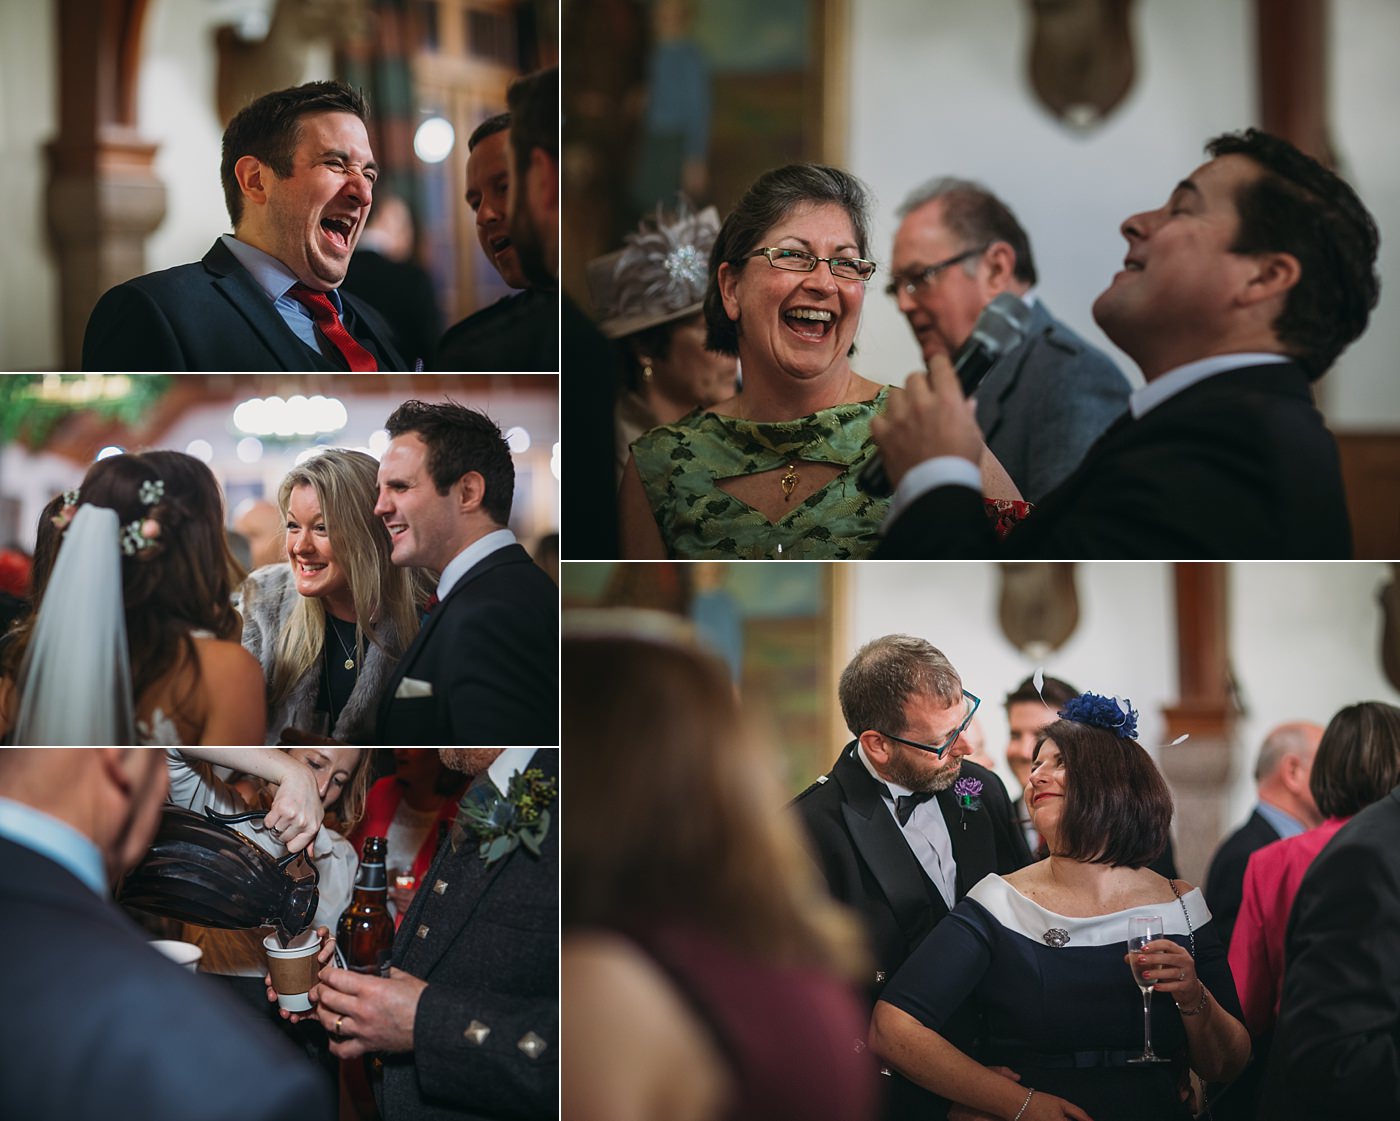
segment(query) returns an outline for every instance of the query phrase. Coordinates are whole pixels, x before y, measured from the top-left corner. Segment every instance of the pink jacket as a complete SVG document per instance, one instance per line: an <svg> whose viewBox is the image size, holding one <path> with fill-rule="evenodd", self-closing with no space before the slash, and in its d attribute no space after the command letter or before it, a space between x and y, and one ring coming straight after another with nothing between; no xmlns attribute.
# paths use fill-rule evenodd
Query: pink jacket
<svg viewBox="0 0 1400 1121"><path fill-rule="evenodd" d="M1282 990L1284 941L1289 913L1302 878L1314 859L1349 818L1335 817L1304 833L1268 844L1251 855L1245 872L1242 904L1232 934L1228 958L1249 1032L1255 1038L1272 1027L1277 1017Z"/></svg>

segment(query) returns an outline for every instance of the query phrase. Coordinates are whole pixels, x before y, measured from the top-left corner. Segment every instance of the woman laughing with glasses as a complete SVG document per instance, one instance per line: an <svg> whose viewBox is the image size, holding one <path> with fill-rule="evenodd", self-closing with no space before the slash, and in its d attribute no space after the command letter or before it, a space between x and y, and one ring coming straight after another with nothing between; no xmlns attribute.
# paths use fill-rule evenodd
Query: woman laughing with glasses
<svg viewBox="0 0 1400 1121"><path fill-rule="evenodd" d="M647 433L634 441L619 493L623 556L631 558L861 557L873 551L890 500L869 495L856 484L860 470L875 453L869 422L884 410L891 388L857 374L849 365L868 283L878 268L868 253L867 191L859 179L839 169L817 165L790 165L765 173L751 186L722 227L712 249L704 307L708 350L739 356L743 388L732 397ZM997 494L1015 497L1004 477Z"/></svg>

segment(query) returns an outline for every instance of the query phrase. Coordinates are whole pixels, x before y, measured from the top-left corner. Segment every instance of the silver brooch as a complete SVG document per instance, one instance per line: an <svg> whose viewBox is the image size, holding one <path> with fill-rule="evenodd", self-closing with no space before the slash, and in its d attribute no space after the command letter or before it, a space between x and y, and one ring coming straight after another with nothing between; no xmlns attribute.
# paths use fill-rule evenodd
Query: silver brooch
<svg viewBox="0 0 1400 1121"><path fill-rule="evenodd" d="M1043 933L1042 937L1044 942L1048 945L1054 948L1061 948L1070 942L1070 935L1066 930L1059 928L1050 928Z"/></svg>

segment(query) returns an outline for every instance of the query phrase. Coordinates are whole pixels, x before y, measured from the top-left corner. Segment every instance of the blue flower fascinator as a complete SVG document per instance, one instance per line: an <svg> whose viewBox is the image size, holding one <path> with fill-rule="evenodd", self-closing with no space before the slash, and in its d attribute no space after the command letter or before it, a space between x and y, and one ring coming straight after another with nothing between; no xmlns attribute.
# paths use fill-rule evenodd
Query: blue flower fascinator
<svg viewBox="0 0 1400 1121"><path fill-rule="evenodd" d="M1085 692L1067 702L1057 715L1063 719L1111 731L1120 738L1135 740L1137 735L1137 711L1132 708L1130 701L1107 697L1089 692Z"/></svg>

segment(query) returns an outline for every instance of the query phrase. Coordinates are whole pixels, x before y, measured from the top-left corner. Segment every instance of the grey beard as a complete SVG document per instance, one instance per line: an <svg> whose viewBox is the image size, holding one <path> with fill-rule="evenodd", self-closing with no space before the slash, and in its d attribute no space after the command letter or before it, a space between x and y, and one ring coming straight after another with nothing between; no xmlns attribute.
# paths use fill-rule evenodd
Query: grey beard
<svg viewBox="0 0 1400 1121"><path fill-rule="evenodd" d="M959 776L961 767L961 759L928 775L919 773L908 760L908 756L902 753L892 758L886 769L889 779L913 792L936 794L952 786ZM920 750L916 748L904 749L911 752Z"/></svg>

